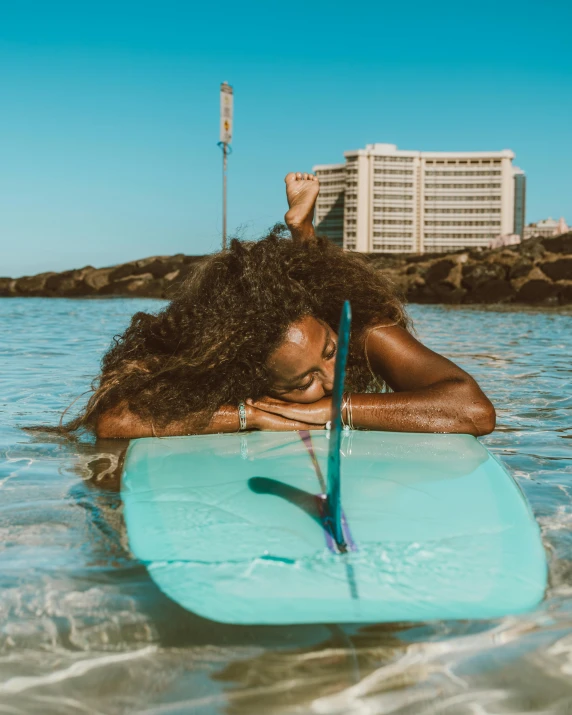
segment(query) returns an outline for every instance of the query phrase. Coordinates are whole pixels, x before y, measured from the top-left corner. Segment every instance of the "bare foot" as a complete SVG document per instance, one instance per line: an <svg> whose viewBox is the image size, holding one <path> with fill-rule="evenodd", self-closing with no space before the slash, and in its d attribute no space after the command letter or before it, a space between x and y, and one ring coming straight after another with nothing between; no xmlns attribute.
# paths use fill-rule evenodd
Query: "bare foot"
<svg viewBox="0 0 572 715"><path fill-rule="evenodd" d="M285 178L287 198L289 209L285 216L285 221L295 238L307 239L314 236L313 222L314 208L320 187L318 179L313 174L297 172L290 172Z"/></svg>

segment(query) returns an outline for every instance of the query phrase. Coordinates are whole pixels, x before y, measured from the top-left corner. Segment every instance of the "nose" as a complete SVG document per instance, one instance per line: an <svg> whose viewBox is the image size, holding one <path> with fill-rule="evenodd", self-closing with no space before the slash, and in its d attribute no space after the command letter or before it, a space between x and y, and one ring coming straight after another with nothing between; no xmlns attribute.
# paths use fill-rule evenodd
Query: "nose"
<svg viewBox="0 0 572 715"><path fill-rule="evenodd" d="M326 395L330 395L333 391L334 375L335 365L335 361L331 361L324 367L324 375L322 383L324 391Z"/></svg>

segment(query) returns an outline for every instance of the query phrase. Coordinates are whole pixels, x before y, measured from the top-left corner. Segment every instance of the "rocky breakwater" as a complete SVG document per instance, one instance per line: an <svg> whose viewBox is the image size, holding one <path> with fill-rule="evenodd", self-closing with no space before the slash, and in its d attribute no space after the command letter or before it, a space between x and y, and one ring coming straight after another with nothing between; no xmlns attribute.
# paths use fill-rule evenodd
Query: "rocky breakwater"
<svg viewBox="0 0 572 715"><path fill-rule="evenodd" d="M110 267L97 269L91 266L62 272L48 272L16 279L0 278L0 296L83 297L98 297L121 296L164 298L170 298L178 286L193 269L200 257L180 254L173 256L157 256Z"/></svg>
<svg viewBox="0 0 572 715"><path fill-rule="evenodd" d="M531 304L553 306L572 304L572 232L555 238L533 238L518 245L499 249L462 251L448 255L390 256L369 255L373 265L387 274L411 303L481 304L504 303Z"/></svg>
<svg viewBox="0 0 572 715"><path fill-rule="evenodd" d="M452 254L412 255L371 254L368 258L374 267L389 276L409 302L461 304L502 303L538 304L552 306L572 304L572 232L555 238L533 238L519 245L500 249L480 251L460 251ZM136 297L170 298L184 279L193 271L200 256L177 255L173 256L157 256L106 268L87 267L58 273L52 272L18 278L0 278L0 296L85 297L131 296Z"/></svg>

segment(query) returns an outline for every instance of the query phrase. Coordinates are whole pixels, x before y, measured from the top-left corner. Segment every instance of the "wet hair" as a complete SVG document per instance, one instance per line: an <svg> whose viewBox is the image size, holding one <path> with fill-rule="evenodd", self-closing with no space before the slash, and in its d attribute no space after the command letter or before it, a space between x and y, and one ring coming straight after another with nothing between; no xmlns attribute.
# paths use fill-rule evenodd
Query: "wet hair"
<svg viewBox="0 0 572 715"><path fill-rule="evenodd" d="M337 331L343 300L351 300L353 319L346 385L351 391L362 392L372 389L372 375L365 358L364 338L368 328L388 322L408 328L408 318L392 284L361 255L345 252L323 237L310 242L294 242L279 223L265 238L255 242L232 241L229 249L203 259L166 307L157 314L136 312L124 333L114 338L113 344L102 360L102 368L85 409L65 427L70 431L82 428L94 431L100 414L120 404L128 406L129 410L159 427L195 414L205 425L220 406L266 395L271 385L268 358L283 341L289 326L306 316L313 316Z"/></svg>

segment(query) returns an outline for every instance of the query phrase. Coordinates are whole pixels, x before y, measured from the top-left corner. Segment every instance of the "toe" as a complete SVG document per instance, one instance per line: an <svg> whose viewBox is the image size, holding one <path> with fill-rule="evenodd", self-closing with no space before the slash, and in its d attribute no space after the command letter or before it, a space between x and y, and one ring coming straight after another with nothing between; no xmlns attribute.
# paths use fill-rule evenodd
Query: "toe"
<svg viewBox="0 0 572 715"><path fill-rule="evenodd" d="M294 172L289 172L285 177L284 181L287 183L289 183L296 180L296 173Z"/></svg>

